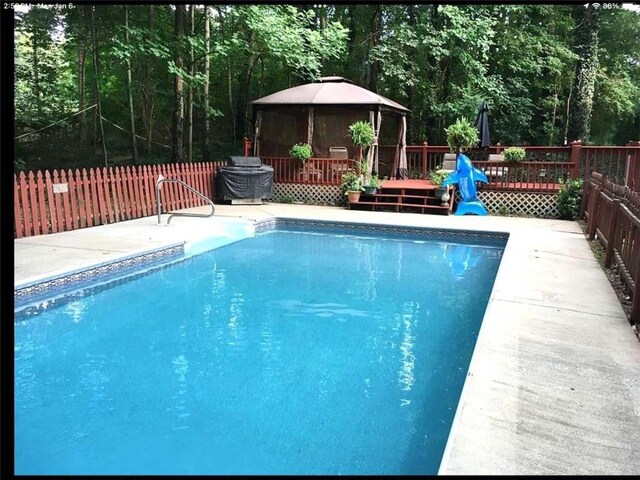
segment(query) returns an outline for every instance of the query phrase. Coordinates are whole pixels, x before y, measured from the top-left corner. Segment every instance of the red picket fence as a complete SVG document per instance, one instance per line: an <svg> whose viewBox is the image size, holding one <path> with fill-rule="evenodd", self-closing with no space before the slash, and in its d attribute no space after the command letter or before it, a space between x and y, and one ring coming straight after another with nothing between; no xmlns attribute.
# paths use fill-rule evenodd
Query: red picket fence
<svg viewBox="0 0 640 480"><path fill-rule="evenodd" d="M156 182L160 173L166 178L180 179L210 199L214 198L214 178L216 163L187 163L177 164L134 166L75 170L43 171L14 174L14 238L18 238L67 231L153 215L157 214ZM166 182L162 187L162 202L163 212L205 205L203 200L179 184Z"/></svg>
<svg viewBox="0 0 640 480"><path fill-rule="evenodd" d="M615 262L620 277L632 293L632 301L631 322L640 326L640 192L634 192L628 187L615 184L598 172L593 172L585 186L580 215L587 221L587 236L589 240L598 239L605 248L604 266L608 268Z"/></svg>

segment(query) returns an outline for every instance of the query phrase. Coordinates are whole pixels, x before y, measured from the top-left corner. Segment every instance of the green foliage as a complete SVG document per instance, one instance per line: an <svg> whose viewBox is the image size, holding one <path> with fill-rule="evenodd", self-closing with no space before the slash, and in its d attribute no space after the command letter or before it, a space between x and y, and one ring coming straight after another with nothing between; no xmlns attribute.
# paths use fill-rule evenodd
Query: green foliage
<svg viewBox="0 0 640 480"><path fill-rule="evenodd" d="M239 152L243 136L252 134L251 102L261 96L335 73L412 109L407 115L407 144L444 145L447 127L458 118L474 119L482 99L489 102L491 141L505 145L562 143L567 125L567 108L580 54L576 5L525 5L511 4L461 5L432 3L353 4L210 4L211 45L208 54L204 43L204 6L195 4L194 34L185 18L186 32L180 42L174 35L175 8L167 4L129 5L128 42L125 38L123 5L34 6L27 12L15 12L14 80L16 135L56 123L55 127L17 143L15 154L30 164L47 160L52 169L101 162L94 133L99 131L93 109L82 115L71 115L95 103L95 79L102 101L103 117L114 124L105 123L105 138L110 156L126 154L129 124L125 59L132 65L132 89L137 133L143 137L148 126L152 131L151 142L139 141L141 162L168 160L166 145L170 145L175 75L183 78L185 101L193 87L193 152L202 149L205 118L209 120L214 160ZM640 35L639 13L620 8L599 10L598 57L591 120L591 142L624 144L637 137L640 108L640 42L629 42ZM383 119L379 143L392 146L397 140L397 129ZM90 9L95 15L99 72L94 72ZM204 61L207 56L210 63L208 112L204 112ZM85 137L79 141L80 118L85 118ZM84 74L84 98L79 92L80 73ZM175 65L176 53L183 55L183 67ZM188 58L194 49L194 72Z"/></svg>
<svg viewBox="0 0 640 480"><path fill-rule="evenodd" d="M381 182L377 175L372 175L367 177L364 181L363 186L367 186L375 188L379 188L381 184Z"/></svg>
<svg viewBox="0 0 640 480"><path fill-rule="evenodd" d="M507 147L502 153L506 162L519 162L524 160L526 152L524 148L520 147Z"/></svg>
<svg viewBox="0 0 640 480"><path fill-rule="evenodd" d="M558 200L557 207L561 219L570 220L575 220L578 215L581 203L583 190L583 179L581 178L575 179L559 180L560 185L560 189L558 193Z"/></svg>
<svg viewBox="0 0 640 480"><path fill-rule="evenodd" d="M307 81L319 78L323 59L337 58L344 53L347 37L347 30L338 22L328 22L323 29L313 28L316 13L312 10L303 10L291 5L252 5L236 7L237 13L241 15L252 35L252 43L245 43L245 48L268 59L272 58L277 62L283 64L300 79ZM244 37L245 32L237 32L238 35Z"/></svg>
<svg viewBox="0 0 640 480"><path fill-rule="evenodd" d="M308 159L312 157L312 148L309 144L305 143L298 143L293 145L289 151L289 155L293 158L297 160L303 165Z"/></svg>
<svg viewBox="0 0 640 480"><path fill-rule="evenodd" d="M373 127L370 122L362 121L358 121L349 126L348 131L349 136L354 146L363 148L363 149L367 148L373 144L374 138L374 131Z"/></svg>
<svg viewBox="0 0 640 480"><path fill-rule="evenodd" d="M498 215L502 216L506 216L510 215L510 211L508 207L505 205L501 205L498 210Z"/></svg>
<svg viewBox="0 0 640 480"><path fill-rule="evenodd" d="M350 191L363 191L361 176L353 172L347 172L342 175L341 188L341 192L343 195Z"/></svg>
<svg viewBox="0 0 640 480"><path fill-rule="evenodd" d="M291 204L295 203L295 197L294 197L291 195L283 195L278 199L279 203Z"/></svg>
<svg viewBox="0 0 640 480"><path fill-rule="evenodd" d="M24 160L16 158L15 160L14 158L14 172L17 173L20 171L24 171L26 168L26 164Z"/></svg>
<svg viewBox="0 0 640 480"><path fill-rule="evenodd" d="M479 140L478 136L478 132L475 126L470 123L466 118L458 118L455 122L445 129L447 143L453 153L458 147L462 152L476 146Z"/></svg>
<svg viewBox="0 0 640 480"><path fill-rule="evenodd" d="M427 173L428 178L433 184L437 186L441 186L443 181L447 177L449 173L445 171L438 169L434 170L432 170Z"/></svg>

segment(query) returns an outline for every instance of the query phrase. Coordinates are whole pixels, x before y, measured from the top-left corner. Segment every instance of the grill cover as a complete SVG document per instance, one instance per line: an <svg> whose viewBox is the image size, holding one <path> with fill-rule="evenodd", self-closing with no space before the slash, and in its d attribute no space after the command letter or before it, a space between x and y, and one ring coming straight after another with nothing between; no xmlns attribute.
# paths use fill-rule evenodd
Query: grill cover
<svg viewBox="0 0 640 480"><path fill-rule="evenodd" d="M274 186L274 172L273 167L267 165L263 165L259 157L232 156L227 160L227 165L219 168L216 175L216 190L218 198L225 200L255 199L270 198L273 196Z"/></svg>

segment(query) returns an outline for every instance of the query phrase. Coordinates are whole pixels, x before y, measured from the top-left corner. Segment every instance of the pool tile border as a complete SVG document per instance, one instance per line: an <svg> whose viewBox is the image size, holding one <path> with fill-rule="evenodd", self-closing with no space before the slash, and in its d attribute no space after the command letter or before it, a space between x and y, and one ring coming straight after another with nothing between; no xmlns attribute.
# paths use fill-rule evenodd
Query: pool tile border
<svg viewBox="0 0 640 480"><path fill-rule="evenodd" d="M491 240L506 242L510 234L506 232L483 231L431 228L427 227L347 222L323 220L315 220L285 217L275 217L256 222L255 230L256 234L279 228L288 227L315 228L344 230L355 233L368 233L402 235L421 237L431 239L449 239L453 236L457 238Z"/></svg>
<svg viewBox="0 0 640 480"><path fill-rule="evenodd" d="M124 274L131 270L151 265L155 263L185 256L185 245L183 243L142 253L84 269L80 271L63 273L53 278L27 284L14 289L14 303L25 304L38 299L47 294L58 294L62 291L82 286L84 283L104 280L115 273ZM505 232L499 232L433 228L414 226L406 226L369 223L362 223L282 217L274 217L264 220L255 221L255 234L263 233L280 228L332 229L355 233L369 233L407 236L430 239L450 239L452 235L459 239L482 240L489 240L507 243L509 234Z"/></svg>
<svg viewBox="0 0 640 480"><path fill-rule="evenodd" d="M107 263L102 265L88 268L77 272L66 274L31 285L14 289L14 302L27 302L32 299L48 293L57 293L59 290L78 286L89 281L95 281L116 273L126 273L126 271L131 269L149 265L157 262L179 257L184 255L184 243L163 248Z"/></svg>

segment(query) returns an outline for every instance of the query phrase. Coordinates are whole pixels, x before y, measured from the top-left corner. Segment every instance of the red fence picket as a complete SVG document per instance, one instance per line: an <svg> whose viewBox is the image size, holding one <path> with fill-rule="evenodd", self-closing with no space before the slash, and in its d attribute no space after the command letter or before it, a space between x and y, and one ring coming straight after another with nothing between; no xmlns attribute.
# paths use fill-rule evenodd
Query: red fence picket
<svg viewBox="0 0 640 480"><path fill-rule="evenodd" d="M19 238L65 231L154 215L157 213L156 182L160 173L166 178L180 179L210 199L214 198L213 181L216 163L207 162L186 164L104 168L58 171L42 171L14 174L14 238ZM163 184L163 212L205 205L205 201L174 181Z"/></svg>

